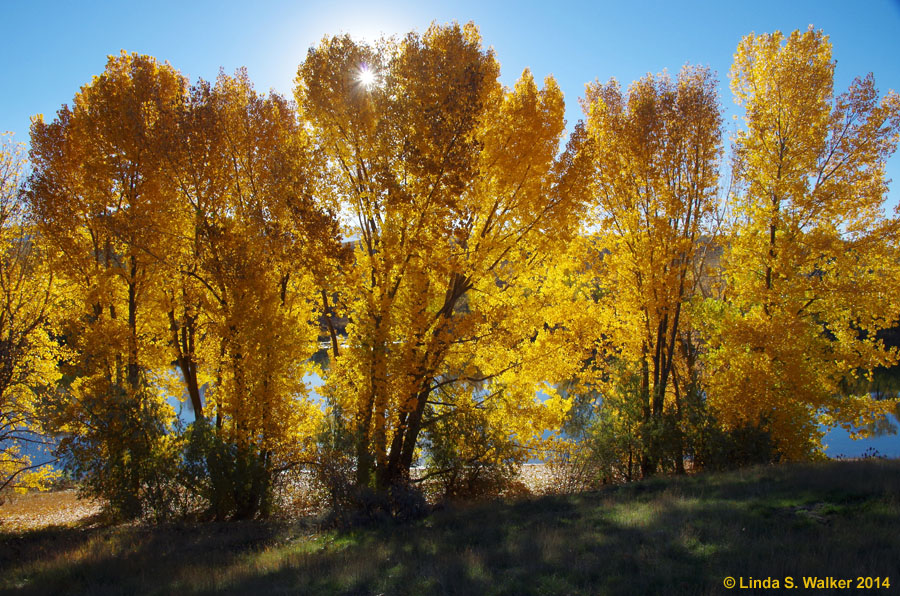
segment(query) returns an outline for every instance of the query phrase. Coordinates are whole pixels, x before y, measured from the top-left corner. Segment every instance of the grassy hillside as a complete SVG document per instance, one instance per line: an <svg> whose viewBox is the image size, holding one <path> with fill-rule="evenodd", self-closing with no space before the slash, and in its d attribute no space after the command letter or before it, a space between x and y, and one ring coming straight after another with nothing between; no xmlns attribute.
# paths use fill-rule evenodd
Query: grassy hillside
<svg viewBox="0 0 900 596"><path fill-rule="evenodd" d="M817 464L756 468L731 473L659 479L588 494L548 497L447 508L410 525L388 525L349 532L317 531L309 522L176 525L162 527L58 528L0 535L0 592L14 594L204 594L221 593L280 594L723 594L726 576L747 583L776 577L783 586L786 575L802 588L804 575L850 579L854 588L858 577L889 578L890 587L878 593L900 592L900 461L834 461Z"/></svg>

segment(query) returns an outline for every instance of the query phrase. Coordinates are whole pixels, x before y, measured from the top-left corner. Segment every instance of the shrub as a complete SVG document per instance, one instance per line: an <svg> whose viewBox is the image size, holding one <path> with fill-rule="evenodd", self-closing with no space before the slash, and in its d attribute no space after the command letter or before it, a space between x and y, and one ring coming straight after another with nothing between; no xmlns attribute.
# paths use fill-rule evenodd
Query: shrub
<svg viewBox="0 0 900 596"><path fill-rule="evenodd" d="M56 414L65 420L64 428L79 430L62 436L56 451L66 471L79 482L82 493L105 500L107 512L115 519L168 519L182 511L183 493L177 483L178 459L182 444L179 435L168 425L171 418L165 404L157 401L154 396L144 391L133 393L111 385L106 390L110 395L79 391L77 399L81 402L77 408L58 407Z"/></svg>
<svg viewBox="0 0 900 596"><path fill-rule="evenodd" d="M207 421L201 420L191 424L186 433L186 445L180 469L183 484L198 498L200 506L205 509L208 515L218 520L266 517L271 513L274 500L275 479L269 455L251 446L241 446L223 439Z"/></svg>
<svg viewBox="0 0 900 596"><path fill-rule="evenodd" d="M777 463L781 458L770 433L765 428L763 424L756 425L748 424L732 429L726 430L711 422L704 431L695 452L696 466L711 470L726 470L759 464Z"/></svg>
<svg viewBox="0 0 900 596"><path fill-rule="evenodd" d="M493 424L487 411L474 404L462 404L449 416L434 416L435 422L425 432L426 457L425 476L434 479L441 497L447 499L467 499L496 496L511 486L518 473L519 467L528 458L528 453L513 437L506 435L501 427Z"/></svg>

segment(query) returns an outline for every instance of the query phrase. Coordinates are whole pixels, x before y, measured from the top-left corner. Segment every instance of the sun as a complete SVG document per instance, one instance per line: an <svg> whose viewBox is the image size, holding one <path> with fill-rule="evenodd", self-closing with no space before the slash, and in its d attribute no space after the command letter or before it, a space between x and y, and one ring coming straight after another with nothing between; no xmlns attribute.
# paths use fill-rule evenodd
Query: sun
<svg viewBox="0 0 900 596"><path fill-rule="evenodd" d="M377 77L375 72L370 69L368 65L364 64L358 69L357 78L358 82L368 90L371 90L377 83Z"/></svg>

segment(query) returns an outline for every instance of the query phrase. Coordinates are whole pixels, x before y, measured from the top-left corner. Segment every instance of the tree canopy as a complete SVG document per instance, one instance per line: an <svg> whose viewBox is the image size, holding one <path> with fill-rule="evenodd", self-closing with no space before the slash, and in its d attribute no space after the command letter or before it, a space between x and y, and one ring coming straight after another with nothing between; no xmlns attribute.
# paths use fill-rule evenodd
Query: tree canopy
<svg viewBox="0 0 900 596"><path fill-rule="evenodd" d="M859 379L898 362L898 349L884 346L880 333L898 324L898 218L885 214L885 160L897 149L900 99L893 91L880 97L870 74L835 96L831 44L821 31L749 35L738 44L730 85L745 118L727 151L716 74L698 65L642 78L624 90L615 80L586 86L584 116L566 139L563 95L552 76L538 84L527 69L510 88L500 83L500 65L473 24L451 24L369 44L343 36L326 37L299 63L293 100L256 92L245 70L192 84L169 63L123 51L50 120L33 120L28 181L19 152L5 143L0 166L0 485L40 483L21 447L32 437L53 434L64 466L121 516L166 516L198 506L215 518L265 516L288 474L310 469L336 499L366 507L369 492L393 514L404 490L431 479L452 496L501 485L529 458L594 461L593 480L626 479L693 467L816 457L827 426L864 427L897 405L859 392ZM179 403L194 415L178 417Z"/></svg>

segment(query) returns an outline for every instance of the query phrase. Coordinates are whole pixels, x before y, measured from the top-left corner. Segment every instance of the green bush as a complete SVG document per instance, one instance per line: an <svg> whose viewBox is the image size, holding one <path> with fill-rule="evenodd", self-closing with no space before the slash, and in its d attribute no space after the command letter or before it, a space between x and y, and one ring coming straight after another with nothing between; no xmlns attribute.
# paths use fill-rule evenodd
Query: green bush
<svg viewBox="0 0 900 596"><path fill-rule="evenodd" d="M430 510L421 490L409 483L398 483L380 491L369 485L361 485L357 482L355 456L356 440L352 432L345 428L340 410L335 407L329 412L317 441L318 446L316 460L313 470L314 483L322 497L327 510L326 524L343 528L363 526L392 519L403 521L419 518Z"/></svg>
<svg viewBox="0 0 900 596"><path fill-rule="evenodd" d="M180 514L184 505L183 492L177 482L178 459L181 447L180 437L169 428L167 411L147 392L131 393L113 385L108 391L114 395L82 395L80 407L61 411L63 415L75 413L77 419L67 418L69 426L77 425L80 432L63 435L56 450L66 472L79 482L82 492L105 501L108 513L115 519L141 519L164 520Z"/></svg>
<svg viewBox="0 0 900 596"><path fill-rule="evenodd" d="M727 470L759 464L774 463L780 461L780 455L769 433L762 424L756 425L748 424L729 430L725 430L712 423L702 432L702 437L695 448L696 465L701 468L712 470Z"/></svg>
<svg viewBox="0 0 900 596"><path fill-rule="evenodd" d="M492 424L486 411L476 403L458 405L452 413L429 411L429 417L434 421L425 432L425 475L435 481L440 497L447 499L468 499L495 496L509 488L518 474L521 464L528 459L528 453L517 441Z"/></svg>
<svg viewBox="0 0 900 596"><path fill-rule="evenodd" d="M181 481L198 500L201 508L205 509L207 514L217 520L265 517L271 514L274 498L275 480L268 454L250 446L237 445L222 438L213 426L203 419L190 425L186 433L186 444L180 468Z"/></svg>

